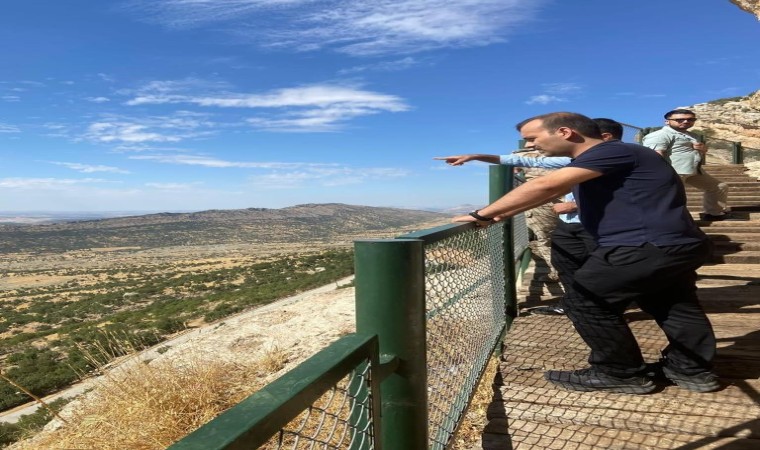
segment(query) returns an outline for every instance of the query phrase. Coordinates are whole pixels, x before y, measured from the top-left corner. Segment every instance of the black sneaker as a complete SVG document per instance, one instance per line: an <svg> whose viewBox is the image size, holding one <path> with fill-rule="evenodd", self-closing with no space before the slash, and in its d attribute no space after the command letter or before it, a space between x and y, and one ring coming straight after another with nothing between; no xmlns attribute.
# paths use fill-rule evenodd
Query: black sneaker
<svg viewBox="0 0 760 450"><path fill-rule="evenodd" d="M595 391L599 391L632 394L645 394L654 391L657 387L648 377L642 376L637 376L626 378L617 377L597 371L594 367L572 371L562 371L552 370L545 372L544 378L552 383L569 390L588 392Z"/></svg>
<svg viewBox="0 0 760 450"><path fill-rule="evenodd" d="M692 375L687 375L674 371L667 366L663 366L662 371L667 378L678 386L691 391L703 393L719 390L721 386L716 375L714 373L707 371Z"/></svg>
<svg viewBox="0 0 760 450"><path fill-rule="evenodd" d="M532 314L547 315L565 315L565 311L563 307L558 305L554 305L550 306L542 306L533 308L528 311Z"/></svg>

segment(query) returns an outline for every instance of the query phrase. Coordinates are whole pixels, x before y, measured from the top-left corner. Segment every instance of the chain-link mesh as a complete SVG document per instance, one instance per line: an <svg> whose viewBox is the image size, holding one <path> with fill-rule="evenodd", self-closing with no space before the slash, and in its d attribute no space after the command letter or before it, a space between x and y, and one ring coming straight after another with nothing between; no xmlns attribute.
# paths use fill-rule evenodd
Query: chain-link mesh
<svg viewBox="0 0 760 450"><path fill-rule="evenodd" d="M513 242L514 254L519 259L520 255L529 247L529 235L526 218L523 212L512 217L513 228Z"/></svg>
<svg viewBox="0 0 760 450"><path fill-rule="evenodd" d="M372 427L370 376L370 362L366 361L328 390L317 400L283 428L263 446L258 448L265 450L278 450L282 449L297 450L315 449L326 450L370 450L375 448Z"/></svg>
<svg viewBox="0 0 760 450"><path fill-rule="evenodd" d="M642 128L627 124L621 123L623 126L623 136L621 140L624 142L633 143L640 143L643 136L641 134Z"/></svg>
<svg viewBox="0 0 760 450"><path fill-rule="evenodd" d="M503 251L503 225L499 224L483 229L475 229L429 244L425 247L429 417L430 449L442 449L447 445L476 387L479 378L495 345L499 341L505 322L505 290Z"/></svg>

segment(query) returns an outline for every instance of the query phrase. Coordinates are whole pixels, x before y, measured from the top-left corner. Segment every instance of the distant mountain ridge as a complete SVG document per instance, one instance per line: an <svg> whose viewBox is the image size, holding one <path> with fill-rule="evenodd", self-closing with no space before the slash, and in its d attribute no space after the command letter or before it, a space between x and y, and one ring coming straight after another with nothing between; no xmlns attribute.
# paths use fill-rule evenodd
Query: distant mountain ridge
<svg viewBox="0 0 760 450"><path fill-rule="evenodd" d="M325 204L304 204L279 209L257 208L226 210L212 210L189 213L164 213L81 221L31 225L0 225L0 252L34 252L61 251L109 247L133 247L148 248L185 245L227 244L231 243L326 242L338 239L357 238L364 234L376 235L380 232L399 234L426 223L443 223L450 215L426 211L329 203Z"/></svg>

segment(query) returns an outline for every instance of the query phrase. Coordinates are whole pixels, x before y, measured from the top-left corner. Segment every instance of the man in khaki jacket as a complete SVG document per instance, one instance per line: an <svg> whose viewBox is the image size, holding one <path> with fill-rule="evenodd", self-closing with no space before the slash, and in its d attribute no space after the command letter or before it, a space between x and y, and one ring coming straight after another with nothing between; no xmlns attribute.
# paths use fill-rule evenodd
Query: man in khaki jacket
<svg viewBox="0 0 760 450"><path fill-rule="evenodd" d="M694 112L686 109L676 109L664 114L665 126L661 129L648 134L643 139L642 144L653 149L667 160L679 175L684 183L703 191L703 213L700 214L700 219L708 221L717 221L729 218L727 199L729 188L728 184L720 181L702 171L699 165L707 152L707 145L701 142L694 134L687 131L697 120Z"/></svg>

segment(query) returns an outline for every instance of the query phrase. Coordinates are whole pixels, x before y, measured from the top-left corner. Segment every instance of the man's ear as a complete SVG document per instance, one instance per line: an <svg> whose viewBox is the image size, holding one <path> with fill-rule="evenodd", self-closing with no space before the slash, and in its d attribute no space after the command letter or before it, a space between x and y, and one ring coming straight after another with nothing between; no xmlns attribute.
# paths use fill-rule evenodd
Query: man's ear
<svg viewBox="0 0 760 450"><path fill-rule="evenodd" d="M602 132L601 135L602 139L606 141L613 139L613 138L612 134L607 132Z"/></svg>
<svg viewBox="0 0 760 450"><path fill-rule="evenodd" d="M569 139L573 134L574 132L571 128L567 127L559 127L555 132L565 139Z"/></svg>

